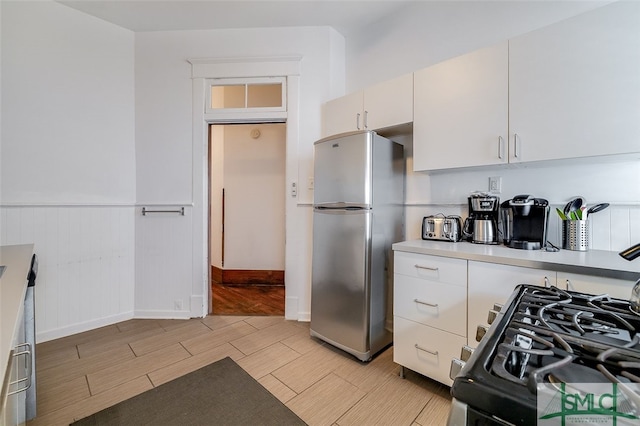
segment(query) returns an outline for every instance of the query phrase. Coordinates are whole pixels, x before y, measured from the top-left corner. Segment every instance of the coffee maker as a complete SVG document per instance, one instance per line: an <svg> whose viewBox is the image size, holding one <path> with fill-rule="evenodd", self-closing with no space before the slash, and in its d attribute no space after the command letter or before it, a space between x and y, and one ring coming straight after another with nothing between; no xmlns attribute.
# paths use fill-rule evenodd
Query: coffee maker
<svg viewBox="0 0 640 426"><path fill-rule="evenodd" d="M531 197L530 195L519 195L502 204L502 216L504 244L512 248L530 250L538 250L544 248L546 244L549 214L550 207L548 201L544 199Z"/></svg>
<svg viewBox="0 0 640 426"><path fill-rule="evenodd" d="M473 243L482 244L498 244L498 233L499 197L489 195L485 193L473 193L468 198L469 216L465 221L463 228L463 234L467 239Z"/></svg>

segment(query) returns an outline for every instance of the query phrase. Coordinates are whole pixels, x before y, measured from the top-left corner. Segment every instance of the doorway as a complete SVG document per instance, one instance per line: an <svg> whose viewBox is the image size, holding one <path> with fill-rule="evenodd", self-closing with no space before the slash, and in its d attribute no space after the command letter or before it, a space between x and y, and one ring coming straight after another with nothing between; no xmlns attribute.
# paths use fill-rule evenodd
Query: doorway
<svg viewBox="0 0 640 426"><path fill-rule="evenodd" d="M237 315L284 315L285 288L284 277L285 253L285 181L286 127L285 123L213 124L209 126L209 173L210 179L209 214L209 248L211 264L211 298L212 314Z"/></svg>

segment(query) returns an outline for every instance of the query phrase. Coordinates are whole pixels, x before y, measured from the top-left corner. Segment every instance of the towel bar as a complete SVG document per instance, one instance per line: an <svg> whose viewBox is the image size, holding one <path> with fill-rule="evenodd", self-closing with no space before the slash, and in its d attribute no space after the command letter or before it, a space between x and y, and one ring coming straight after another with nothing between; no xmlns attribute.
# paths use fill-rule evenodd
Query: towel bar
<svg viewBox="0 0 640 426"><path fill-rule="evenodd" d="M183 216L185 215L184 210L185 212L185 207L182 207L178 210L149 210L148 211L146 207L142 207L142 215L145 216L150 213L177 213Z"/></svg>

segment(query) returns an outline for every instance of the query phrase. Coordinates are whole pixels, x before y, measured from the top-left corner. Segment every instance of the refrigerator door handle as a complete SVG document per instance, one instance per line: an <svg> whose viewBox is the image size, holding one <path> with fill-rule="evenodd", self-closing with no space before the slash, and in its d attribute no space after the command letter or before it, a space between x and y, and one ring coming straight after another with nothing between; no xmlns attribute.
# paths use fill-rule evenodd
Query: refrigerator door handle
<svg viewBox="0 0 640 426"><path fill-rule="evenodd" d="M371 208L368 206L357 204L339 203L335 203L337 204L317 205L314 207L316 210L323 211L338 211L342 210L351 211L368 210Z"/></svg>

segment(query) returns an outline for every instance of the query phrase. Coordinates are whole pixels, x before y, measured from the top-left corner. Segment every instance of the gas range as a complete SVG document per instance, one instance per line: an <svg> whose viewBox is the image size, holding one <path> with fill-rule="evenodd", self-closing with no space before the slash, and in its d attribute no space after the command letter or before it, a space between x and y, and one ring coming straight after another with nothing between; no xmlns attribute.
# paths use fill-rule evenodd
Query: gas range
<svg viewBox="0 0 640 426"><path fill-rule="evenodd" d="M546 288L520 284L500 312L489 330L454 381L451 392L454 399L448 425L467 424L500 424L535 425L538 421L538 397L552 388L568 392L572 389L579 393L588 389L590 384L611 383L627 388L633 406L632 413L639 414L640 397L636 392L640 387L640 317L631 310L629 302L604 295L592 295L562 290L554 287Z"/></svg>

